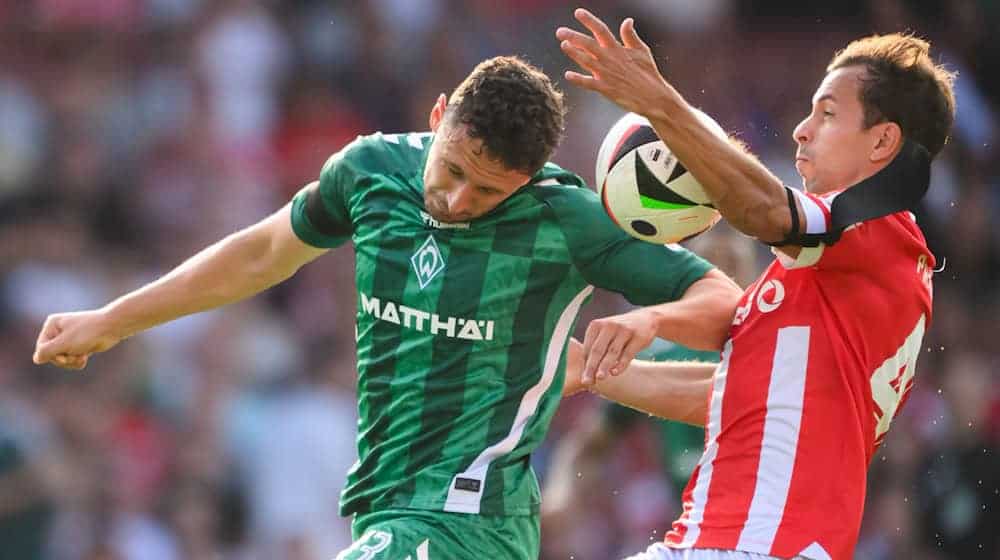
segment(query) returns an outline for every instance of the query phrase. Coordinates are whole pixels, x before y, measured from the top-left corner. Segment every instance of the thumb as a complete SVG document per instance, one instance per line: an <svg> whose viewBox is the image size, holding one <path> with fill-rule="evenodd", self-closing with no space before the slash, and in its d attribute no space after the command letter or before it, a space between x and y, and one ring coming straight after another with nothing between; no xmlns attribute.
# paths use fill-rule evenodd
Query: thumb
<svg viewBox="0 0 1000 560"><path fill-rule="evenodd" d="M36 348L32 358L34 363L37 365L45 364L52 360L59 353L56 351L58 338L56 338L45 342L39 342L36 346Z"/></svg>
<svg viewBox="0 0 1000 560"><path fill-rule="evenodd" d="M634 18L626 18L622 23L620 29L620 33L623 45L628 48L637 49L648 51L651 50L639 36L635 29Z"/></svg>
<svg viewBox="0 0 1000 560"><path fill-rule="evenodd" d="M35 351L33 355L33 360L35 364L43 364L50 360L54 354L52 350L54 342L59 338L62 333L60 325L60 318L57 314L47 317L43 324L36 341Z"/></svg>

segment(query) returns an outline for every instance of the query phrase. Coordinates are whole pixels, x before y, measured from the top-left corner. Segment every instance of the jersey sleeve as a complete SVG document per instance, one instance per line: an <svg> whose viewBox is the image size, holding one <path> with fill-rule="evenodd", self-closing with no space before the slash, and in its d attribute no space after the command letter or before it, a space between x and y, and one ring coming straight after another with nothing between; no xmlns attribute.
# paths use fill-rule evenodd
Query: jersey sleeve
<svg viewBox="0 0 1000 560"><path fill-rule="evenodd" d="M360 176L359 168L355 161L355 154L359 141L355 141L330 157L321 170L319 180L308 185L298 192L292 200L291 224L296 235L304 242L315 247L324 248L335 248L350 239L353 229L350 212L350 200Z"/></svg>
<svg viewBox="0 0 1000 560"><path fill-rule="evenodd" d="M703 277L713 267L705 260L677 245L668 246L653 244L632 238L616 225L605 212L596 193L586 188L561 188L562 194L550 198L550 204L558 219L574 262L586 281L598 287L620 293L634 305L651 305L679 299L691 284Z"/></svg>

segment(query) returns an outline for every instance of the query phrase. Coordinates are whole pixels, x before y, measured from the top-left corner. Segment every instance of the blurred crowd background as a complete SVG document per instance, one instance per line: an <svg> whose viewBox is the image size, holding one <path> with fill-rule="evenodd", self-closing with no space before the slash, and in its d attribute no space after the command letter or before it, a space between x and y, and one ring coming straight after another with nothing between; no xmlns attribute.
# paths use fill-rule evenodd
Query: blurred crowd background
<svg viewBox="0 0 1000 560"><path fill-rule="evenodd" d="M348 522L335 514L338 492L355 453L352 252L344 247L310 265L289 281L248 302L157 328L93 359L83 373L32 366L30 358L37 331L47 313L92 308L159 276L204 246L279 209L301 185L314 179L326 157L361 132L424 130L436 94L450 91L478 61L496 54L523 54L563 84L571 107L566 139L554 160L591 180L597 145L620 111L596 96L565 86L561 74L570 64L558 50L553 29L572 23L572 4L561 0L296 0L7 0L0 3L0 560L330 559L350 541ZM614 22L629 14L657 54L661 69L683 94L740 137L785 181L795 186L793 127L809 110L811 96L833 52L861 34L911 30L932 40L935 54L957 72L958 115L953 137L934 167L932 188L918 217L942 269L935 276L935 315L908 404L872 465L868 502L857 559L1000 559L1000 351L1000 230L990 223L1000 211L1000 42L1000 2L993 0L798 0L607 0L582 3ZM580 480L581 509L567 529L543 533L543 559L608 559L636 552L661 537L680 506L670 475L679 459L661 451L648 421L624 430L600 476ZM723 226L696 240L696 248L746 284L769 261L767 251ZM595 413L599 400L587 394L567 399L535 461L544 485L553 445ZM626 309L619 297L599 293L580 322Z"/></svg>

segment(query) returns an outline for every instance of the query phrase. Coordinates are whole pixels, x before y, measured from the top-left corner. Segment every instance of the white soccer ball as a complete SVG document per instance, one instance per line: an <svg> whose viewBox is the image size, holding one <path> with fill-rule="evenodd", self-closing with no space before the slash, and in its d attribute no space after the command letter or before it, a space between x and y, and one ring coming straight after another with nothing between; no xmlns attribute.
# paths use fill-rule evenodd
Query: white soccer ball
<svg viewBox="0 0 1000 560"><path fill-rule="evenodd" d="M660 244L673 243L687 239L705 231L717 223L721 216L711 203L700 184L683 166L664 142L660 140L647 119L634 113L627 113L607 133L598 152L596 167L597 189L607 213L628 234L641 240ZM698 110L699 118L723 138L727 136L723 128L707 115Z"/></svg>

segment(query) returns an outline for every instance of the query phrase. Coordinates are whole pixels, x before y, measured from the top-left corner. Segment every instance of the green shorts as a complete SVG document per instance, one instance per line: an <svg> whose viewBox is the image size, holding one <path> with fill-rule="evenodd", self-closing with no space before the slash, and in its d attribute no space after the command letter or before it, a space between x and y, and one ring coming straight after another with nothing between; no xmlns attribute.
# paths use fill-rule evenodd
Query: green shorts
<svg viewBox="0 0 1000 560"><path fill-rule="evenodd" d="M352 523L353 544L337 556L335 560L464 560L477 559L538 560L540 540L539 520L537 516L486 516L423 510L397 509L357 514Z"/></svg>

